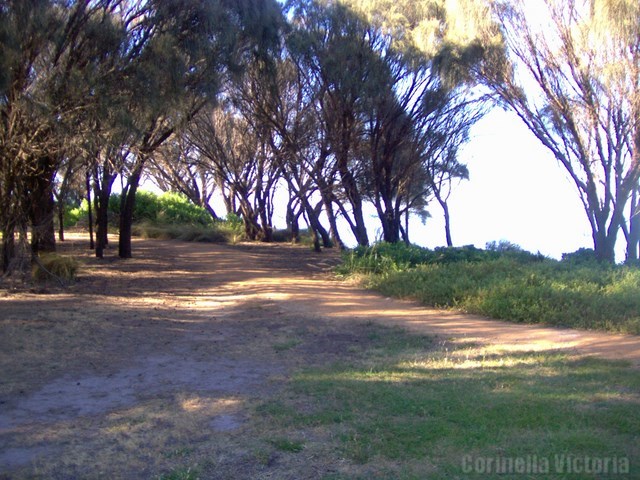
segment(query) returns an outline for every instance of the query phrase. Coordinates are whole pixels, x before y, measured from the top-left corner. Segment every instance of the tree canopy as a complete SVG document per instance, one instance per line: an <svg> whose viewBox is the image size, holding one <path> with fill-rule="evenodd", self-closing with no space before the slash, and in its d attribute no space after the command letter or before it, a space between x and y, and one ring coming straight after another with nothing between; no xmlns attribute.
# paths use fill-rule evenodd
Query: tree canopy
<svg viewBox="0 0 640 480"><path fill-rule="evenodd" d="M217 217L209 202L216 191L224 198L227 213L241 215L247 238L271 240L276 191L286 190L288 228L294 233L304 217L317 246L345 245L337 222L345 224L356 243L366 246L372 240L366 206L373 207L385 242L409 241L409 215L424 215L432 199L444 210L447 244L453 244L447 200L456 182L469 176L457 153L468 140L471 128L495 102L514 111L571 175L590 223L596 252L602 260L613 261L615 244L622 231L630 260L637 259L640 237L639 211L640 85L640 7L633 1L591 0L543 0L545 19L524 0L289 0L282 5L274 0L147 1L139 0L0 0L0 224L4 272L23 267L31 255L55 248L54 210L73 189L86 188L96 213L96 255L102 256L107 240L107 207L115 177L124 178L119 228L119 256L131 257L131 223L136 191L145 175L165 189L179 191Z"/></svg>

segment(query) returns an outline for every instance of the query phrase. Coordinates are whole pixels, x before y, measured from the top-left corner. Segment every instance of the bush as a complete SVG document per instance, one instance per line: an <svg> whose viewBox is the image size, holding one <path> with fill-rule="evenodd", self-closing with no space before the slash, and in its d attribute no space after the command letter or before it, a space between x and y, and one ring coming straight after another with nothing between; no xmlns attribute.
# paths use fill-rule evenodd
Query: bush
<svg viewBox="0 0 640 480"><path fill-rule="evenodd" d="M171 224L165 225L148 222L142 222L134 225L132 231L133 235L145 238L159 239L164 240L175 239L185 241L205 242L228 243L234 243L242 239L242 227L238 228L237 224L224 221L217 221L209 226L182 224Z"/></svg>
<svg viewBox="0 0 640 480"><path fill-rule="evenodd" d="M627 333L640 334L640 270L636 268L609 265L591 261L564 260L559 262L518 250L481 250L473 247L449 248L430 250L418 247L376 245L368 249L360 248L346 254L339 273L367 274L364 283L386 295L416 299L429 306L457 308L464 311L517 322L538 323Z"/></svg>
<svg viewBox="0 0 640 480"><path fill-rule="evenodd" d="M167 192L158 197L159 209L156 215L157 221L164 223L189 224L207 226L212 225L212 219L210 214L203 208L196 205L191 202L184 196L180 194L171 192Z"/></svg>
<svg viewBox="0 0 640 480"><path fill-rule="evenodd" d="M590 248L581 248L574 252L566 253L562 253L562 260L563 262L575 265L592 265L600 263L596 256L595 251Z"/></svg>
<svg viewBox="0 0 640 480"><path fill-rule="evenodd" d="M406 270L421 265L458 263L463 262L480 262L502 258L510 258L517 262L526 263L543 261L545 257L539 254L535 254L519 249L485 250L479 249L472 245L460 247L438 247L432 250L414 245L407 245L403 243L390 244L382 242L369 247L358 247L346 253L343 258L343 262L338 271L342 274L381 274Z"/></svg>
<svg viewBox="0 0 640 480"><path fill-rule="evenodd" d="M172 192L167 192L160 195L145 191L137 191L133 217L134 224L144 222L151 224L189 224L205 226L211 226L214 221L205 209L194 204L184 195ZM88 215L88 206L85 199L79 206L65 209L65 227L74 226ZM110 222L116 221L120 214L121 200L121 194L112 194L109 200L108 213L109 211Z"/></svg>
<svg viewBox="0 0 640 480"><path fill-rule="evenodd" d="M32 268L32 278L37 281L43 281L55 279L68 282L75 280L79 265L76 259L71 257L63 256L53 253L47 253L37 258Z"/></svg>

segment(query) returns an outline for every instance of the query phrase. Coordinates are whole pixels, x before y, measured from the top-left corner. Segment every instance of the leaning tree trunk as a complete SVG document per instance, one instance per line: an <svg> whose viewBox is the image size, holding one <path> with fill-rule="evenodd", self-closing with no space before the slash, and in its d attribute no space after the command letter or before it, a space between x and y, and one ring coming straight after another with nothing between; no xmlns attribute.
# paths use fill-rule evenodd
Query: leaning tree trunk
<svg viewBox="0 0 640 480"><path fill-rule="evenodd" d="M627 262L632 263L637 262L639 257L640 235L640 199L638 198L639 188L635 188L632 193L630 212L629 229L629 233L627 241L627 251L626 258Z"/></svg>
<svg viewBox="0 0 640 480"><path fill-rule="evenodd" d="M332 201L333 195L330 193L326 194L322 192L322 198L324 205L324 209L327 215L329 223L329 230L330 236L332 240L332 244L336 245L340 250L344 250L345 246L339 234L336 217L333 207L333 203Z"/></svg>
<svg viewBox="0 0 640 480"><path fill-rule="evenodd" d="M301 202L305 210L309 224L313 234L317 236L318 234L322 240L322 245L326 248L330 248L333 246L330 235L320 222L319 217L320 210L322 209L322 202L318 204L319 209L314 209L306 198L301 194ZM316 237L315 236L314 241L315 243Z"/></svg>
<svg viewBox="0 0 640 480"><path fill-rule="evenodd" d="M91 171L87 170L85 179L86 181L86 196L88 211L88 225L90 241L90 245L89 247L92 251L95 247L93 229L93 216L91 196L91 177L90 172Z"/></svg>
<svg viewBox="0 0 640 480"><path fill-rule="evenodd" d="M126 187L122 194L122 199L120 217L119 248L119 258L132 258L132 236L133 216L135 205L136 193L138 188L142 173L144 162L141 162L133 171L128 179Z"/></svg>
<svg viewBox="0 0 640 480"><path fill-rule="evenodd" d="M295 202L295 197L290 197L289 201L287 205L286 217L286 221L287 227L291 234L291 242L295 244L300 242L300 236L299 219L302 213L302 209L295 210L293 206L294 200Z"/></svg>
<svg viewBox="0 0 640 480"><path fill-rule="evenodd" d="M58 207L58 238L60 242L64 242L65 241L64 234L64 204L63 202L59 202Z"/></svg>
<svg viewBox="0 0 640 480"><path fill-rule="evenodd" d="M443 211L444 218L445 224L445 232L446 242L448 247L452 247L453 245L451 231L451 224L450 213L448 205L446 199L442 197L438 194L436 194L436 198L441 207Z"/></svg>

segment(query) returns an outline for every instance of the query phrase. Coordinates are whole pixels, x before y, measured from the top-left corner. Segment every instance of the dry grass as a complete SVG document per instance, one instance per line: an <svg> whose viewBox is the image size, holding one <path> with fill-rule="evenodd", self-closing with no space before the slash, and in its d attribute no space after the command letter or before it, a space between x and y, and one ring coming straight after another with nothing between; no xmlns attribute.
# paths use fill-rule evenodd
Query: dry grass
<svg viewBox="0 0 640 480"><path fill-rule="evenodd" d="M79 263L75 258L68 256L64 256L54 253L47 253L35 259L35 262L32 268L32 278L37 281L43 281L56 280L64 284L69 283L75 280L79 267Z"/></svg>

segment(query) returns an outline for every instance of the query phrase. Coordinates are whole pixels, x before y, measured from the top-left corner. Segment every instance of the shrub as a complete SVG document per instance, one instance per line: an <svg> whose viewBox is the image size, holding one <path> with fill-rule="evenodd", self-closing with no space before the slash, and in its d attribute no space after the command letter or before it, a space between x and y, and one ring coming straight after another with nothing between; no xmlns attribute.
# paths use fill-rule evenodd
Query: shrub
<svg viewBox="0 0 640 480"><path fill-rule="evenodd" d="M591 265L599 263L594 250L590 248L581 248L573 252L567 253L562 253L562 262L569 263L575 265Z"/></svg>
<svg viewBox="0 0 640 480"><path fill-rule="evenodd" d="M133 216L134 223L145 222L151 224L155 223L164 224L190 224L206 226L212 225L213 221L210 215L205 209L194 204L184 195L172 192L167 192L157 196L154 192L138 191L136 195L136 201ZM65 227L74 226L88 215L88 206L85 199L78 207L70 207L65 210ZM120 216L121 195L117 193L110 196L108 210L110 219L112 223Z"/></svg>
<svg viewBox="0 0 640 480"><path fill-rule="evenodd" d="M55 279L68 282L75 280L79 265L76 259L71 257L63 256L53 253L47 253L36 259L32 268L32 278L37 281L43 281Z"/></svg>
<svg viewBox="0 0 640 480"><path fill-rule="evenodd" d="M225 221L217 221L209 226L198 225L170 224L165 225L148 222L142 222L134 225L132 229L133 235L145 238L158 239L163 240L176 239L184 241L206 242L229 243L234 243L242 238L242 233L238 232L237 225L228 223Z"/></svg>
<svg viewBox="0 0 640 480"><path fill-rule="evenodd" d="M474 263L503 258L508 258L521 263L527 263L543 261L545 257L539 254L535 254L519 249L483 250L471 245L460 247L438 247L432 250L414 245L407 245L403 243L390 244L382 242L369 247L358 247L345 253L342 264L337 271L342 274L380 274L406 270L420 265L470 262Z"/></svg>
<svg viewBox="0 0 640 480"><path fill-rule="evenodd" d="M196 205L191 202L183 195L171 192L166 192L156 199L160 207L155 218L162 223L189 224L207 226L212 224L212 219L210 214L203 208Z"/></svg>
<svg viewBox="0 0 640 480"><path fill-rule="evenodd" d="M432 251L416 247L377 245L368 249L360 248L346 254L339 273L369 274L363 279L367 285L387 295L415 299L429 306L457 308L464 311L517 322L537 323L640 334L640 269L598 263L590 260L576 262L564 260L560 262L517 250L487 251L469 247L436 249Z"/></svg>

